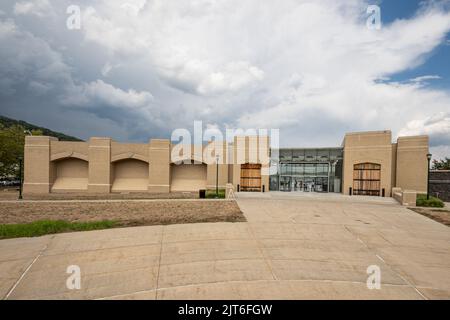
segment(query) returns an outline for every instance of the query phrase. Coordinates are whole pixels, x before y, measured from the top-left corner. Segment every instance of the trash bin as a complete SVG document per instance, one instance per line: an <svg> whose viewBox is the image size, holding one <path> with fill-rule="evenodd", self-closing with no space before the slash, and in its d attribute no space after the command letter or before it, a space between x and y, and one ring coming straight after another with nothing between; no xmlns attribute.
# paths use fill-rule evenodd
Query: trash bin
<svg viewBox="0 0 450 320"><path fill-rule="evenodd" d="M206 190L202 189L200 190L199 191L199 198L201 199L205 199L206 197Z"/></svg>

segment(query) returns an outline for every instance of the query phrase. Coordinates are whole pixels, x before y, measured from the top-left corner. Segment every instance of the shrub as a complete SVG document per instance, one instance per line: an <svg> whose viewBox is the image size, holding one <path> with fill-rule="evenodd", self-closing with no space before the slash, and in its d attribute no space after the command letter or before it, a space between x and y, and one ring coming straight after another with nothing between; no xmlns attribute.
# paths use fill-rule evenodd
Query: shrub
<svg viewBox="0 0 450 320"><path fill-rule="evenodd" d="M423 207L428 207L443 208L444 206L444 202L438 198L430 196L428 200L426 195L421 194L417 196L416 205L416 206Z"/></svg>

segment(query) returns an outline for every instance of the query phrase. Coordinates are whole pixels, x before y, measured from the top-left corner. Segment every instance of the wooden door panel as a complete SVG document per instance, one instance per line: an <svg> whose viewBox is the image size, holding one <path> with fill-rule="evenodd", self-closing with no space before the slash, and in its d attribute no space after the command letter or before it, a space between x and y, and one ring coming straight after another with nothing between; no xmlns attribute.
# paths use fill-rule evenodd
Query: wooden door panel
<svg viewBox="0 0 450 320"><path fill-rule="evenodd" d="M261 164L242 164L241 167L241 172L240 187L241 191L250 191L261 192Z"/></svg>

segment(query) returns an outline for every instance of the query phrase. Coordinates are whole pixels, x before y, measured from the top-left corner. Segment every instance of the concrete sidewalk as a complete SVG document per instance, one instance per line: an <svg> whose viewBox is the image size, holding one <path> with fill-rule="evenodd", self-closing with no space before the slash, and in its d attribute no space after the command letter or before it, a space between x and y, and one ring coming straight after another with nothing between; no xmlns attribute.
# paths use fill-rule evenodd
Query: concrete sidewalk
<svg viewBox="0 0 450 320"><path fill-rule="evenodd" d="M380 203L336 198L323 202L310 197L253 197L249 195L236 200L247 218L248 223L217 223L140 227L54 235L37 238L0 240L0 297L10 299L275 299L450 299L450 233L447 227L388 201ZM81 290L70 290L66 288L67 268L72 264L81 268ZM381 290L368 290L366 283L368 276L367 269L372 264L381 268Z"/></svg>

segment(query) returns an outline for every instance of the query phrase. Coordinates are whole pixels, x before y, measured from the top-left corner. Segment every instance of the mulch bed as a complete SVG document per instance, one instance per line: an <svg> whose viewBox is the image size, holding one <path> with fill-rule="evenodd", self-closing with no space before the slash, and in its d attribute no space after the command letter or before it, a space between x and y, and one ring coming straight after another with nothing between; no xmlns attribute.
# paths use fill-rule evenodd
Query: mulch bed
<svg viewBox="0 0 450 320"><path fill-rule="evenodd" d="M154 200L150 201L137 201L71 202L4 202L0 204L0 224L27 223L42 220L63 220L71 222L79 222L109 220L118 221L121 226L152 225L209 222L245 222L245 218L235 201L221 200Z"/></svg>
<svg viewBox="0 0 450 320"><path fill-rule="evenodd" d="M121 199L195 199L199 197L198 193L194 192L182 192L160 193L147 193L143 192L119 193L101 194L89 193L57 193L30 195L27 194L23 195L23 199L28 200L98 200ZM0 200L14 200L18 199L19 193L16 188L6 188L4 189L0 189Z"/></svg>
<svg viewBox="0 0 450 320"><path fill-rule="evenodd" d="M450 226L450 211L445 209L427 208L423 208L415 207L413 208L408 208L411 210L429 218L441 223L447 226Z"/></svg>

